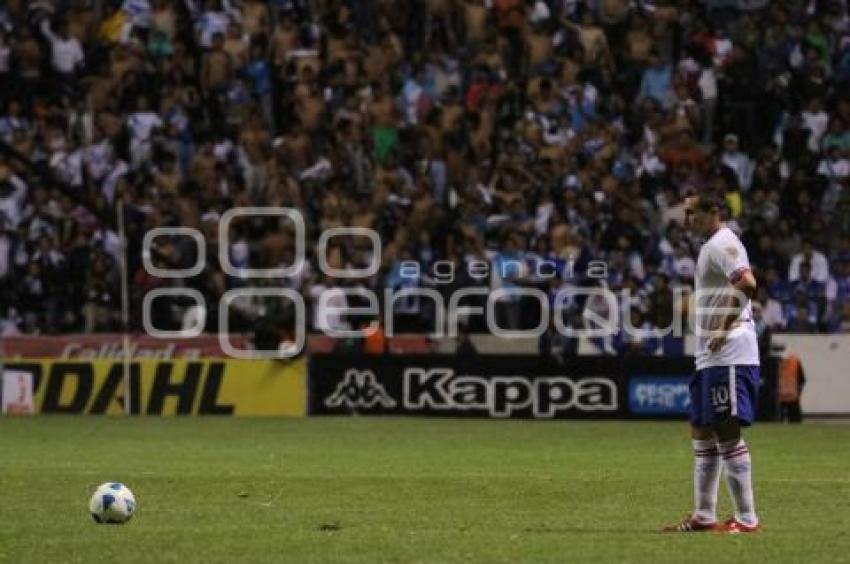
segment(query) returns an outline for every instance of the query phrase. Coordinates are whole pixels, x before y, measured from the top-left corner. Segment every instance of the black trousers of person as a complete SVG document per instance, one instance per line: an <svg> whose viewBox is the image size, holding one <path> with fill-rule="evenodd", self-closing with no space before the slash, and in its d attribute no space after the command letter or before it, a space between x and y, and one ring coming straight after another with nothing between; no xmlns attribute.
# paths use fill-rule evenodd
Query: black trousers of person
<svg viewBox="0 0 850 564"><path fill-rule="evenodd" d="M801 407L799 401L793 402L784 402L780 403L780 422L801 423L803 419Z"/></svg>

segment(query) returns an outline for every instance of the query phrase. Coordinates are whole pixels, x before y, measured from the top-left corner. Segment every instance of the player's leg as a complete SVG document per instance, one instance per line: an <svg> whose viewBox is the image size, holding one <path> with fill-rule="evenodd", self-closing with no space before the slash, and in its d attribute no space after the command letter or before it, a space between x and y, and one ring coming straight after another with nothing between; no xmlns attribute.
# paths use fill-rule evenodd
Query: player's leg
<svg viewBox="0 0 850 564"><path fill-rule="evenodd" d="M714 432L710 427L691 426L691 433L694 455L693 478L694 500L694 510L681 521L665 526L662 530L666 532L696 532L717 530L719 526L716 519L716 510L720 475L721 471L721 460Z"/></svg>
<svg viewBox="0 0 850 564"><path fill-rule="evenodd" d="M721 471L721 458L714 432L708 427L692 427L692 442L694 454L693 479L694 493L694 509L693 518L702 523L715 523L718 493Z"/></svg>
<svg viewBox="0 0 850 564"><path fill-rule="evenodd" d="M728 367L728 384L730 403L729 416L718 422L715 428L717 434L719 450L723 460L728 488L735 510L734 518L726 523L725 527L728 532L752 532L759 529L759 521L756 513L752 483L752 464L749 449L741 433L741 427L751 425L754 420L758 386L758 367L746 366Z"/></svg>
<svg viewBox="0 0 850 564"><path fill-rule="evenodd" d="M666 532L690 532L715 530L717 526L716 519L716 507L721 465L720 457L712 425L713 419L708 388L710 381L709 370L697 370L690 383L690 411L691 433L694 456L693 477L694 499L694 511L681 521L664 527L662 530Z"/></svg>

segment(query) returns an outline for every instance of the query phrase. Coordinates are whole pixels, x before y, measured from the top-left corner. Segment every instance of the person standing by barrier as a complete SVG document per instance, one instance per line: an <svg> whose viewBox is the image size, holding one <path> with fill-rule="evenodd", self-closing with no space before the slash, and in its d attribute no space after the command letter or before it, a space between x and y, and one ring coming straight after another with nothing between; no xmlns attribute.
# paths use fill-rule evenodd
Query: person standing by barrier
<svg viewBox="0 0 850 564"><path fill-rule="evenodd" d="M806 380L800 357L796 353L790 352L781 360L778 373L779 377L778 386L778 396L780 408L780 420L792 423L802 423L802 414L800 402L802 391Z"/></svg>
<svg viewBox="0 0 850 564"><path fill-rule="evenodd" d="M382 324L379 319L372 330L368 330L369 322L364 322L361 330L367 331L364 338L363 347L365 354L374 355L381 355L386 354L388 349L387 344L387 338Z"/></svg>
<svg viewBox="0 0 850 564"><path fill-rule="evenodd" d="M469 334L468 329L464 324L458 328L457 343L455 353L461 359L472 359L478 356L478 351L475 345L472 341Z"/></svg>

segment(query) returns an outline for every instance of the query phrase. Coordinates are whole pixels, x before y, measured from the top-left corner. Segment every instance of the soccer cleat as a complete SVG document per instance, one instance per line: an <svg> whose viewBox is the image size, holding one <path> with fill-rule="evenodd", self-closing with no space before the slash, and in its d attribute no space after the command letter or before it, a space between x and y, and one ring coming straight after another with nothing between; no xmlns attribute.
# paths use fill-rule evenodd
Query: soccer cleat
<svg viewBox="0 0 850 564"><path fill-rule="evenodd" d="M723 534L733 534L758 533L761 529L760 523L753 526L749 526L740 522L733 518L731 518L717 528L717 532Z"/></svg>
<svg viewBox="0 0 850 564"><path fill-rule="evenodd" d="M717 522L704 523L689 515L677 523L665 526L662 528L662 532L680 532L684 533L693 532L706 532L717 531L720 526Z"/></svg>

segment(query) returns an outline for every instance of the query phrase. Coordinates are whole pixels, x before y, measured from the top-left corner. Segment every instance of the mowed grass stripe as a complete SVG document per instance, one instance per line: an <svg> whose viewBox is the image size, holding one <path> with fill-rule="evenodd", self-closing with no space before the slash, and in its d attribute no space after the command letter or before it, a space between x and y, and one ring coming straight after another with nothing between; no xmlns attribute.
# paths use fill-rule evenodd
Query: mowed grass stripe
<svg viewBox="0 0 850 564"><path fill-rule="evenodd" d="M332 418L297 420L209 418L35 418L0 418L0 562L584 562L714 562L731 559L749 562L850 562L850 542L845 533L850 495L850 426L809 424L798 426L758 425L747 434L754 457L757 500L766 531L757 537L734 538L705 535L660 535L657 527L682 516L691 505L691 452L685 423L625 422L546 422L387 418ZM98 482L121 479L135 491L140 509L133 521L122 527L96 526L86 514L87 497ZM724 485L720 495L722 516L731 511Z"/></svg>

